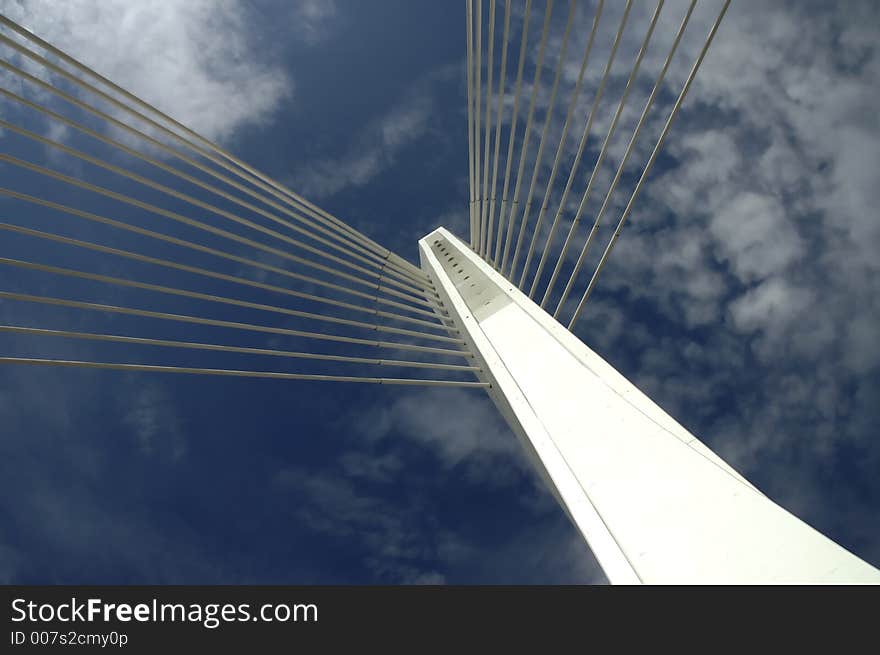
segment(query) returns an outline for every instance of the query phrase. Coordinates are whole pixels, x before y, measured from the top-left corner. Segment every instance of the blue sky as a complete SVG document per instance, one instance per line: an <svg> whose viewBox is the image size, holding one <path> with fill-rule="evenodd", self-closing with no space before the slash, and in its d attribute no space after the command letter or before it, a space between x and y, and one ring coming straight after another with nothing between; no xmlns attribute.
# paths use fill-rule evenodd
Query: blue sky
<svg viewBox="0 0 880 655"><path fill-rule="evenodd" d="M880 564L880 412L880 301L878 196L880 161L878 15L873 3L751 3L734 1L665 149L576 331L580 337L773 499L874 565ZM4 367L0 373L0 581L28 583L587 583L605 580L577 533L538 480L487 397L475 390L409 389ZM67 2L3 2L0 10L414 262L418 238L440 224L466 233L467 167L464 4L428 2ZM630 189L711 22L718 3L700 5L623 184ZM3 234L1 256L28 258L168 284L175 276ZM587 177L653 7L637 4L581 169ZM3 270L3 287L143 306L151 296ZM80 357L159 358L156 353L2 336L3 353ZM110 176L7 132L0 134L4 152L109 185ZM119 214L119 207L2 165L3 183L99 212ZM3 221L100 241L110 233L71 222L59 230L57 216L2 198ZM588 209L597 209L651 86L646 76L634 91ZM592 18L592 3L581 3L551 134L557 136ZM92 153L110 156L108 149L0 101L3 118ZM668 2L643 67L656 72L684 10L682 2ZM585 88L595 88L621 9L609 2ZM0 300L1 322L58 326L59 314ZM77 328L137 333L136 320L68 314ZM64 103L26 89L2 73L2 86L61 111ZM527 80L534 63L543 2L535 1ZM558 51L566 9L558 2L548 49ZM537 119L544 121L551 75L545 72ZM116 185L160 205L161 196L118 181ZM139 250L142 241L116 235L113 245ZM162 327L166 336L192 338L191 328ZM617 193L608 214L618 216L629 192ZM126 220L147 226L147 214L126 209ZM577 110L581 125L592 98L587 90ZM196 311L195 303L165 303L163 309ZM239 320L248 313L227 308L214 314ZM185 360L209 366L213 358L195 354ZM196 233L161 223L178 237ZM603 246L611 231L606 225L597 236Z"/></svg>

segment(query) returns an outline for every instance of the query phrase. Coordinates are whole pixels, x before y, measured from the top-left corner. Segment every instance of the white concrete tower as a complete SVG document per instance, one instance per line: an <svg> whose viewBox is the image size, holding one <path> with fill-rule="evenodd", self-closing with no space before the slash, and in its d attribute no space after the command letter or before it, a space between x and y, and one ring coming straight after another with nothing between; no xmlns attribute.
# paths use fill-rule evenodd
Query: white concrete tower
<svg viewBox="0 0 880 655"><path fill-rule="evenodd" d="M477 376L491 385L488 393L585 539L611 583L880 583L880 572L770 500L552 317L447 230L440 228L423 238L419 245L423 270L431 274L442 299L484 371Z"/></svg>

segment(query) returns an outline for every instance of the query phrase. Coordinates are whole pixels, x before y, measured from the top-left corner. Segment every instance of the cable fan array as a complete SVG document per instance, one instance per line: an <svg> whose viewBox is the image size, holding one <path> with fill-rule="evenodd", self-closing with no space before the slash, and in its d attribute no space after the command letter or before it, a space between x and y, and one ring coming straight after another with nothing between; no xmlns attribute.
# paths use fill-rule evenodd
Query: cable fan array
<svg viewBox="0 0 880 655"><path fill-rule="evenodd" d="M547 56L555 2L547 0L538 38L530 35L534 0L525 0L524 8L506 0L501 22L495 0L467 0L467 56L470 248L558 320L570 311L567 329L573 330L618 239L731 1L724 0L671 109L588 282L584 288L580 275L606 214L652 108L664 88L663 84L698 2L690 0L651 85L651 89L585 238L580 227L592 194L603 175L603 166L645 59L665 3L657 0L613 112L606 118L608 126L588 176L579 168L586 153L593 155L593 129L610 86L608 82L632 17L633 0L627 0L618 19L603 18L604 0L597 0L590 28L577 73L559 130L554 113L567 63L576 67L578 59L568 60L572 33L581 34L574 27L578 13L578 0L570 2L561 37L553 39L554 52ZM601 69L591 62L600 25L611 24L605 33L614 35ZM600 69L587 111L578 111L587 72ZM519 52L509 63L513 13L519 20ZM569 133L583 113L582 133L574 154L568 146ZM536 149L533 140L539 98L545 109ZM529 89L524 87L524 69L531 53L534 71ZM581 199L572 215L568 202L585 179ZM545 149L555 144L556 148L548 173L543 161ZM496 63L496 23L501 23L500 57ZM563 188L558 176L563 163L570 165ZM542 76L552 69L553 78L549 90L542 83ZM536 202L539 176L545 190L538 206ZM506 139L506 156L500 173L501 145ZM524 101L527 105L523 127L518 128ZM561 133L557 141L549 134L552 126ZM508 73L508 64L516 61L514 76ZM488 12L488 30L482 27ZM578 292L581 299L570 308ZM509 77L515 78L509 93Z"/></svg>
<svg viewBox="0 0 880 655"><path fill-rule="evenodd" d="M489 386L474 379L478 369L426 273L357 230L221 148L6 17L0 15L0 93L3 185L0 191L3 288L0 292L0 336L6 352L0 363L288 379L479 387ZM417 368L422 378L406 375Z"/></svg>

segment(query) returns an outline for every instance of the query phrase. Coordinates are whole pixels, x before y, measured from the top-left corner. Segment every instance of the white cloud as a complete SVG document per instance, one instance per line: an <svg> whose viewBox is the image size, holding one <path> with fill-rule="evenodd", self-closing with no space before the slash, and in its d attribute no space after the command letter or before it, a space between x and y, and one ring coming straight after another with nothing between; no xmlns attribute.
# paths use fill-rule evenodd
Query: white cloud
<svg viewBox="0 0 880 655"><path fill-rule="evenodd" d="M73 0L61 3L48 0L4 0L0 3L3 13L120 85L209 138L222 140L229 137L241 125L264 123L292 91L292 82L281 68L262 60L260 47L249 37L246 5L233 0L218 3L207 0L132 0L120 1Z"/></svg>
<svg viewBox="0 0 880 655"><path fill-rule="evenodd" d="M844 46L835 33L855 28L851 17L869 10L865 4L854 6L854 14L830 10L809 16L803 7L778 5L757 13L734 6L695 85L691 102L706 101L725 112L706 127L687 123L697 112L685 112L676 130L689 136L669 141L668 150L680 159L682 165L653 181L642 204L662 203L672 209L675 229L708 228L712 247L731 273L747 285L770 276L780 277L730 300L735 327L746 330L763 329L766 335L778 335L783 329L792 343L816 346L810 356L828 352L829 333L845 354L845 361L878 362L878 348L861 339L845 339L850 321L862 317L872 323L879 317L876 249L880 240L875 208L880 180L880 134L875 113L880 55L864 45ZM859 70L842 68L838 59L850 57L853 47L861 53ZM706 275L705 267L692 268L694 278ZM792 323L797 314L809 314L810 320ZM816 342L817 332L826 336Z"/></svg>
<svg viewBox="0 0 880 655"><path fill-rule="evenodd" d="M521 455L518 444L494 409L483 397L461 390L443 390L427 389L417 392L402 394L386 407L376 408L372 417L366 423L365 433L372 439L377 440L399 435L415 440L435 453L444 467L451 468L460 465L467 467L471 474L486 481L494 480L504 484L516 470L528 469L528 464Z"/></svg>
<svg viewBox="0 0 880 655"><path fill-rule="evenodd" d="M771 196L748 191L737 195L710 220L709 229L735 274L744 281L751 281L784 271L787 267L801 258L805 251L803 243L780 202Z"/></svg>
<svg viewBox="0 0 880 655"><path fill-rule="evenodd" d="M736 327L745 331L763 328L773 330L773 336L781 336L801 313L815 302L814 294L807 288L801 288L794 286L781 277L774 277L738 297L729 306Z"/></svg>

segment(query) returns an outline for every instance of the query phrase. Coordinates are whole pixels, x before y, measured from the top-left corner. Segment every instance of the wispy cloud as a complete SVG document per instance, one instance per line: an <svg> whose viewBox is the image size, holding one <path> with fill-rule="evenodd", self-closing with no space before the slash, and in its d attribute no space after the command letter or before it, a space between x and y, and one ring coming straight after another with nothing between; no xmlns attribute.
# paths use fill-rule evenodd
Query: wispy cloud
<svg viewBox="0 0 880 655"><path fill-rule="evenodd" d="M293 513L302 526L331 539L354 540L361 543L367 554L365 564L380 579L395 583L444 583L445 577L425 563L436 560L443 541L452 537L422 524L418 500L402 504L389 502L383 494L370 492L364 489L362 480L356 484L341 476L338 470L311 472L295 469L287 469L279 472L275 479L277 493L292 499Z"/></svg>
<svg viewBox="0 0 880 655"><path fill-rule="evenodd" d="M435 102L432 92L432 82L437 78L438 73L434 73L417 82L386 114L368 124L353 135L345 152L337 156L311 162L293 173L294 186L306 195L320 198L330 196L347 188L364 186L394 164L399 154L425 134L430 127L430 118ZM445 76L449 72L443 70L440 74Z"/></svg>
<svg viewBox="0 0 880 655"><path fill-rule="evenodd" d="M299 0L293 4L293 14L296 30L307 44L313 45L326 39L338 14L335 0Z"/></svg>
<svg viewBox="0 0 880 655"><path fill-rule="evenodd" d="M428 526L429 533L419 536L436 544L428 558L432 568L440 572L468 570L471 580L529 583L540 582L602 582L604 578L580 535L569 522L533 468L512 432L485 396L460 391L427 389L405 393L385 407L375 407L368 415L354 418L353 430L367 440L357 440L361 448L355 460L351 452L341 457L343 468L352 475L351 462L358 462L356 473L373 470L363 465L371 461L382 470L387 462L394 462L395 474L372 479L399 490L405 489L406 471L397 465L408 460L388 453L407 452L415 445L419 455L408 455L409 461L428 454L440 472L440 488L431 477L420 485L420 495L404 505L429 515L441 506L440 490L449 485L461 485L487 499L494 493L507 495L523 513L523 521L533 527L526 530L508 530L501 523L476 535L469 533L464 522L445 525L445 530ZM487 559L480 555L490 542L493 556ZM348 508L356 508L366 500L359 495ZM369 512L354 511L361 521L368 520ZM401 503L397 503L386 512L401 512ZM384 525L380 522L370 522L374 527ZM425 521L417 521L424 531Z"/></svg>
<svg viewBox="0 0 880 655"><path fill-rule="evenodd" d="M463 391L438 391L429 389L424 391L402 395L387 406L376 408L362 429L369 438L376 440L398 437L414 440L435 453L441 465L447 468L464 466L471 477L485 483L494 481L504 484L517 472L530 470L517 442L491 404L487 403L483 397ZM450 407L456 407L454 412L449 411Z"/></svg>
<svg viewBox="0 0 880 655"><path fill-rule="evenodd" d="M187 442L172 400L162 386L146 385L136 389L126 389L122 401L129 409L122 418L122 424L131 430L141 453L148 457L159 457L171 462L178 461L187 454Z"/></svg>

